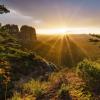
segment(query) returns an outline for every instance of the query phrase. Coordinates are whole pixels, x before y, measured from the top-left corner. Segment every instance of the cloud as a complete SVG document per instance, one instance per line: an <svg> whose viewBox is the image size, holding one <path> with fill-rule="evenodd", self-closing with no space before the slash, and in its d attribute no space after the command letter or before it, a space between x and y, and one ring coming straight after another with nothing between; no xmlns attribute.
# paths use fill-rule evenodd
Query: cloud
<svg viewBox="0 0 100 100"><path fill-rule="evenodd" d="M24 25L28 25L37 26L35 25L42 23L40 22L43 22L38 19L34 19L33 17L29 16L22 15L22 14L12 9L10 9L10 13L9 14L5 14L1 16L0 17L0 22L4 24L9 24L7 23L12 24L17 24L21 26L21 25L26 24Z"/></svg>
<svg viewBox="0 0 100 100"><path fill-rule="evenodd" d="M60 26L64 25L71 26L71 25L76 26L95 26L100 26L100 23L98 22L100 17L100 8L99 3L100 5L100 0L8 0L8 1L4 3L11 9L12 9L18 13L16 14L20 14L21 15L17 15L12 13L12 15L7 15L5 16L9 16L9 18L3 17L6 19L14 20L11 22L24 23L34 25L41 27L55 27L59 25ZM10 16L14 17L12 18L10 18ZM16 20L18 21L15 21Z"/></svg>

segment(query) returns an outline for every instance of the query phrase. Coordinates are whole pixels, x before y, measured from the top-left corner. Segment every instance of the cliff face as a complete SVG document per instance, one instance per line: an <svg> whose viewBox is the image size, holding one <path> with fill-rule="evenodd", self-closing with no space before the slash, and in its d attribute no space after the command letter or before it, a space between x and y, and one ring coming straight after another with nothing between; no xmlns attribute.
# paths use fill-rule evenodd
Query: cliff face
<svg viewBox="0 0 100 100"><path fill-rule="evenodd" d="M11 24L13 25L7 24L5 25L0 27L0 31L12 34L17 34L19 31L19 29L17 25Z"/></svg>
<svg viewBox="0 0 100 100"><path fill-rule="evenodd" d="M33 44L31 43L37 40L36 37L36 32L35 28L28 26L25 25L21 27L19 35L19 39L20 39L22 43L27 44Z"/></svg>
<svg viewBox="0 0 100 100"><path fill-rule="evenodd" d="M2 32L11 33L9 34L13 35L18 38L19 42L25 47L28 48L32 48L33 41L34 43L37 39L36 36L36 32L35 28L25 25L23 25L20 29L20 31L17 25L13 25L7 24L5 25L0 27L0 31Z"/></svg>

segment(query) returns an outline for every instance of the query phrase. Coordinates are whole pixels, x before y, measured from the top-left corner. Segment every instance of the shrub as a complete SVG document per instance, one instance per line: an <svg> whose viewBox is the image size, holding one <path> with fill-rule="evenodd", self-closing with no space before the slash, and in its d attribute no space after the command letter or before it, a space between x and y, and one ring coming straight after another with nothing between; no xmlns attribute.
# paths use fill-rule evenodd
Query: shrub
<svg viewBox="0 0 100 100"><path fill-rule="evenodd" d="M95 62L90 61L86 59L84 60L77 65L77 72L79 76L83 78L86 82L87 84L90 88L91 89L96 92L97 92L100 87L100 83L99 85L100 81L100 64L99 64Z"/></svg>
<svg viewBox="0 0 100 100"><path fill-rule="evenodd" d="M58 92L58 98L62 100L71 100L70 94L69 93L68 86L66 84L62 84L60 90Z"/></svg>
<svg viewBox="0 0 100 100"><path fill-rule="evenodd" d="M64 75L62 72L58 72L58 73L55 72L51 74L50 75L48 80L53 83L54 83L59 80L62 79L63 79Z"/></svg>
<svg viewBox="0 0 100 100"><path fill-rule="evenodd" d="M8 61L2 60L0 58L0 100L3 100L5 97L5 100L7 96L8 98L11 94L11 90L13 86L11 82L10 71L10 65Z"/></svg>
<svg viewBox="0 0 100 100"><path fill-rule="evenodd" d="M13 97L12 96L11 100L22 100L20 94L19 93L15 93Z"/></svg>
<svg viewBox="0 0 100 100"><path fill-rule="evenodd" d="M26 93L30 95L31 94L37 98L38 98L42 97L44 93L45 93L48 86L48 83L44 82L37 81L33 80L30 81L22 85L22 90L25 94Z"/></svg>

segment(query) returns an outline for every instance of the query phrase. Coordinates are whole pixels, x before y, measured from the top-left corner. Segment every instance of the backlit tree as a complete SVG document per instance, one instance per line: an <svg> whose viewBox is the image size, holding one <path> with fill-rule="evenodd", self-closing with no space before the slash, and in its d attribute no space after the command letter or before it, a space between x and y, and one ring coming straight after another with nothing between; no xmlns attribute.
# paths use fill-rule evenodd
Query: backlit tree
<svg viewBox="0 0 100 100"><path fill-rule="evenodd" d="M11 12L3 5L0 5L0 14L7 13Z"/></svg>

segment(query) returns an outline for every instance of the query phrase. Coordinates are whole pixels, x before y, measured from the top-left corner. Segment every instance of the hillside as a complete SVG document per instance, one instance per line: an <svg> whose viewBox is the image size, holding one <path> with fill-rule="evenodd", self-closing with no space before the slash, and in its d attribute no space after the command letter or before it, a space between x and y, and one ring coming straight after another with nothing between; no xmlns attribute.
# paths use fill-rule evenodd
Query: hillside
<svg viewBox="0 0 100 100"><path fill-rule="evenodd" d="M45 60L39 56L37 56L34 52L24 49L23 47L15 36L14 34L14 36L9 33L1 32L0 35L0 99L4 100L3 99L5 98L5 94L7 98L8 97L12 95L14 84L15 86L15 81L21 80L26 81L30 80L32 78L37 79L37 78L39 79L40 77L40 80L44 80L46 76L47 78L49 74L55 71L57 71L57 70L56 66L52 63L50 63ZM6 92L7 90L7 94Z"/></svg>

